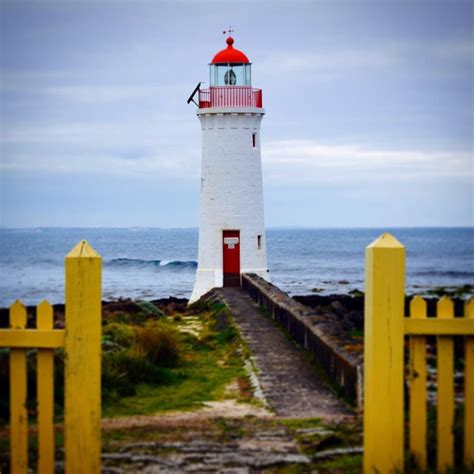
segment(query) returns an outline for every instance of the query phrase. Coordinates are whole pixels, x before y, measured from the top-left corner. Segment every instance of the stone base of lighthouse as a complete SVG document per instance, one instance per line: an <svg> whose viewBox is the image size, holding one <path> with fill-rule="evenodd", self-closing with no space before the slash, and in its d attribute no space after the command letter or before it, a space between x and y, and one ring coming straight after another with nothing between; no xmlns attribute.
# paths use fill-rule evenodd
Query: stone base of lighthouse
<svg viewBox="0 0 474 474"><path fill-rule="evenodd" d="M260 143L260 125L264 112L262 108L215 108L199 109L198 116L201 122L202 134L202 153L198 266L195 285L190 301L194 302L214 287L238 286L241 273L255 273L264 278L269 279L267 265L264 220L262 174Z"/></svg>
<svg viewBox="0 0 474 474"><path fill-rule="evenodd" d="M221 271L212 270L198 269L196 273L196 279L192 295L189 301L190 304L197 301L205 294L213 288L223 287L223 272ZM241 272L243 273L254 273L270 282L269 274L267 269L249 269Z"/></svg>

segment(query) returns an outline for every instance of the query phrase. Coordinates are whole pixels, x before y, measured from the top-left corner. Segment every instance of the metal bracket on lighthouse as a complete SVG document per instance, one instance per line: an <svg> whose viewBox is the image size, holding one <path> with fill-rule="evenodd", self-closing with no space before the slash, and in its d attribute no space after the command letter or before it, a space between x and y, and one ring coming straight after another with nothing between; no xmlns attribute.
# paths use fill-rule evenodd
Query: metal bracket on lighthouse
<svg viewBox="0 0 474 474"><path fill-rule="evenodd" d="M199 106L199 104L198 103L194 101L194 97L196 93L200 90L200 86L202 82L199 82L194 90L190 96L187 101L187 105L188 104L192 101L198 108Z"/></svg>

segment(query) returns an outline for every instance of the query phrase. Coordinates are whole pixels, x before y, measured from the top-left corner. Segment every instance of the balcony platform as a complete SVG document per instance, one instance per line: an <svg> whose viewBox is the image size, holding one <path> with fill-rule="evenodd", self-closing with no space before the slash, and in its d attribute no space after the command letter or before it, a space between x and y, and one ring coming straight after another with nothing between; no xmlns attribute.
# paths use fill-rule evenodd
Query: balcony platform
<svg viewBox="0 0 474 474"><path fill-rule="evenodd" d="M220 108L224 109L231 108L235 109L246 108L251 108L262 109L262 89L255 89L250 86L215 86L208 89L199 90L199 109Z"/></svg>

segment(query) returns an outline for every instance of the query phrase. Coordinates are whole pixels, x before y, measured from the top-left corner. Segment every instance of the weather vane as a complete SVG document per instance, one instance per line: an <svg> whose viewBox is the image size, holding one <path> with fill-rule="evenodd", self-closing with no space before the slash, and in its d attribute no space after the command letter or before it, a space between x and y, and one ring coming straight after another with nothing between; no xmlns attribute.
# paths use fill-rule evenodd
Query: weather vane
<svg viewBox="0 0 474 474"><path fill-rule="evenodd" d="M230 25L228 29L229 30L224 30L223 32L224 36L226 34L228 34L230 38L231 34L231 33L235 32L234 31Z"/></svg>

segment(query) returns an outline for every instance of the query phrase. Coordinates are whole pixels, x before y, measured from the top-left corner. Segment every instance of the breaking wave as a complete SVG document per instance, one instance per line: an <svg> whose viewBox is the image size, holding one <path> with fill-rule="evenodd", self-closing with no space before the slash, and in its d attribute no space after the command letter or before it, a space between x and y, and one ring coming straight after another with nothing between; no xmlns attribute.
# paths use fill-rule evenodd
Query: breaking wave
<svg viewBox="0 0 474 474"><path fill-rule="evenodd" d="M137 269L171 270L178 270L197 269L197 261L182 261L178 260L174 261L148 260L125 258L117 258L104 262L107 267L126 269L124 268Z"/></svg>

